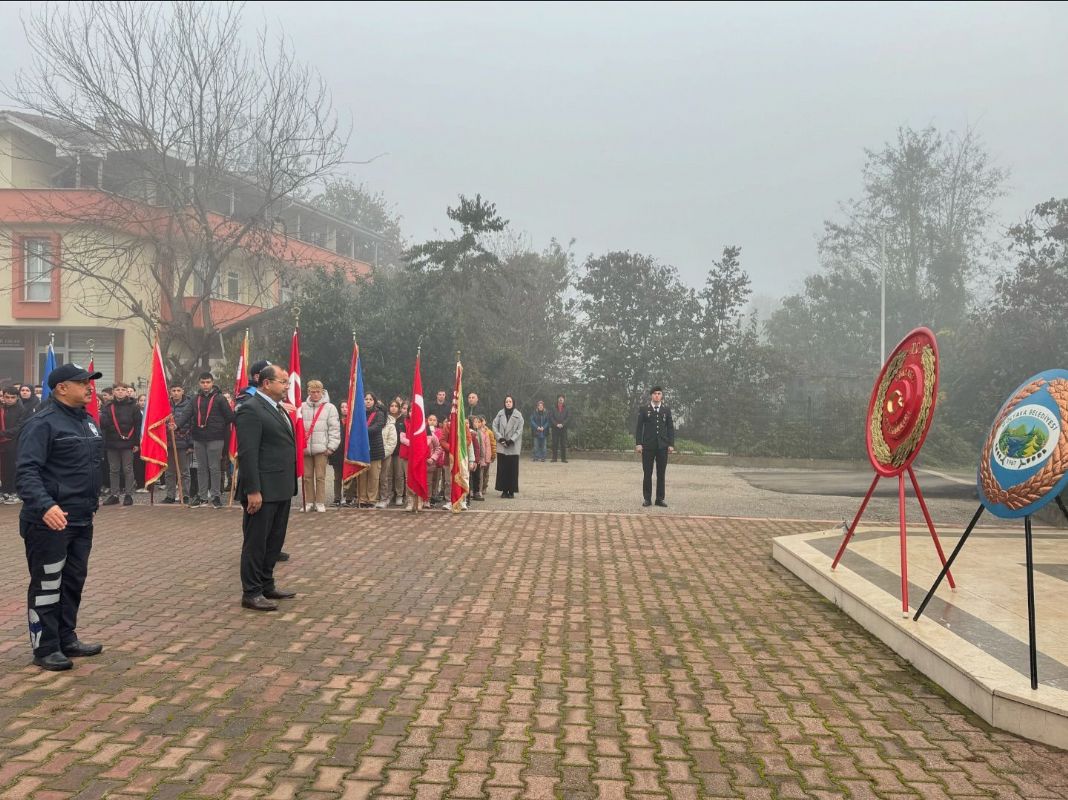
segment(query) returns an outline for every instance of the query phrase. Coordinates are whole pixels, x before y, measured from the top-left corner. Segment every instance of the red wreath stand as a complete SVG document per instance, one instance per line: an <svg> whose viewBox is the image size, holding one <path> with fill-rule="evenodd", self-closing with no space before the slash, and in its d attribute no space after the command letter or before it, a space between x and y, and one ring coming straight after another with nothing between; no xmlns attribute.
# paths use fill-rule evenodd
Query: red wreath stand
<svg viewBox="0 0 1068 800"><path fill-rule="evenodd" d="M942 565L946 567L946 558L912 466L928 434L937 399L938 379L938 351L934 333L922 326L910 332L898 345L885 363L875 383L867 414L866 442L869 459L876 473L855 517L848 529L833 561L831 569L836 569L881 478L898 478L898 499L902 614L907 617L909 608L907 568L907 535L905 501L905 475L908 475ZM952 589L957 587L948 569L946 575Z"/></svg>

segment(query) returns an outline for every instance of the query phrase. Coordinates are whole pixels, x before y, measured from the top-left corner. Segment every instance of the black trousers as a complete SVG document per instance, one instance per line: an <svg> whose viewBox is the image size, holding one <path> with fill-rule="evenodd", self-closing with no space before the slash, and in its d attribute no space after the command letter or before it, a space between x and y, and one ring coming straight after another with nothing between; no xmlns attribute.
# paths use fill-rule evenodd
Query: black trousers
<svg viewBox="0 0 1068 800"><path fill-rule="evenodd" d="M93 536L93 524L54 531L43 524L20 521L20 534L23 538L30 575L27 603L30 640L34 656L47 656L76 641L77 616L87 572Z"/></svg>
<svg viewBox="0 0 1068 800"><path fill-rule="evenodd" d="M665 500L665 480L668 452L666 448L654 449L643 447L642 460L644 474L643 483L643 495L646 500L652 500L652 473L654 462L656 466L657 482L656 500Z"/></svg>
<svg viewBox="0 0 1068 800"><path fill-rule="evenodd" d="M15 474L16 454L16 446L14 442L0 446L0 493L7 494L16 494Z"/></svg>
<svg viewBox="0 0 1068 800"><path fill-rule="evenodd" d="M243 542L240 568L243 593L246 598L252 598L275 589L273 572L284 544L290 512L291 500L279 502L264 502L258 512L250 515L247 511L247 499L243 499Z"/></svg>
<svg viewBox="0 0 1068 800"><path fill-rule="evenodd" d="M552 451L552 461L558 461L558 452L561 460L567 461L567 429L551 427Z"/></svg>
<svg viewBox="0 0 1068 800"><path fill-rule="evenodd" d="M495 486L495 490L505 492L519 492L518 480L519 474L519 455L506 455L498 453Z"/></svg>

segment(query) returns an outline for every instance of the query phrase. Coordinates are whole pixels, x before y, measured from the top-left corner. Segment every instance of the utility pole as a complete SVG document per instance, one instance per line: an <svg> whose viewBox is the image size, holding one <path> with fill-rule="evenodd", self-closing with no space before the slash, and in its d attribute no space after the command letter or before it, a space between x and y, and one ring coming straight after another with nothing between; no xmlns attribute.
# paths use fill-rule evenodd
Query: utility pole
<svg viewBox="0 0 1068 800"><path fill-rule="evenodd" d="M886 353L886 244L885 229L883 229L880 236L881 244L881 256L880 260L881 268L881 309L880 314L881 332L880 355L880 366L885 365Z"/></svg>

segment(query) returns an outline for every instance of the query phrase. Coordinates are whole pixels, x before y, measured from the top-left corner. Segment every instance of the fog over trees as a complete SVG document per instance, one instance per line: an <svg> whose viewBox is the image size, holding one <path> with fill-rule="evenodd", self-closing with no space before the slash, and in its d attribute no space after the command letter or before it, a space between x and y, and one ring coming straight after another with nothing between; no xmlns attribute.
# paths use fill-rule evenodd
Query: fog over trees
<svg viewBox="0 0 1068 800"><path fill-rule="evenodd" d="M971 464L990 419L1007 392L1033 371L1065 365L1068 196L1043 196L1029 145L991 146L1010 95L1029 108L1034 98L987 80L989 96L964 92L961 76L942 73L917 41L880 34L874 22L925 13L914 8L827 11L827 30L783 6L780 19L739 9L621 7L615 26L650 47L642 56L587 24L592 5L557 11L576 25L557 30L557 60L523 50L540 29L531 8L454 11L475 28L454 33L453 51L478 33L497 31L467 62L431 59L444 36L415 24L404 60L369 35L351 62L331 62L350 23L313 4L298 18L266 6L181 3L44 5L24 14L25 37L1 57L8 103L128 155L129 165L110 164L106 191L166 208L183 224L144 237L127 273L103 275L94 265L129 246L127 240L70 242L64 254L88 314L97 295L127 300L123 320L159 332L175 374L189 376L215 349L221 332L207 310L220 265L237 250L264 258L263 293L284 279L288 291L253 354L280 358L299 307L305 377L321 377L336 398L344 393L352 332L361 345L366 386L382 395L409 392L415 348L422 348L427 391L449 386L456 351L488 411L512 392L523 410L565 392L576 416L575 443L585 447L624 447L636 407L652 384L664 385L684 439L696 446L745 455L863 457L862 419L884 352L918 324L935 330L941 350L940 406L925 457L932 463ZM278 209L295 200L370 232L348 255L374 267L356 280L325 265L281 276L257 238L278 231ZM962 111L937 118L919 100L897 119L876 118L872 108L898 99L847 75L852 64L872 83L886 79L879 60L853 51L883 41L902 97L960 98ZM853 165L839 196L828 196L817 178L831 162L819 138L835 137L834 166ZM991 29L1061 12L1027 7L1020 18L975 14L977 37ZM126 208L111 202L79 211L104 228L130 223ZM804 58L769 47L802 23L813 34ZM963 47L977 72L995 74L986 52L948 36L945 51ZM721 62L745 41L769 44L725 73ZM376 7L363 20L368 30L392 31L389 12ZM420 203L414 204L411 173L389 180L397 164L419 173ZM827 71L820 86L799 83L813 64ZM806 185L806 222L797 219L796 183ZM965 11L947 7L931 29L957 30L945 19ZM153 287L154 307L142 304L132 286ZM234 201L234 176L258 189ZM220 202L243 224L217 224ZM502 22L508 12L525 21L520 35ZM1060 118L1051 116L1035 137L1045 142ZM308 47L312 22L323 51ZM1018 211L1006 217L1004 200L1011 193ZM376 103L346 100L362 90ZM793 103L791 125L776 116ZM222 352L234 353L232 325ZM724 48L704 59L713 38Z"/></svg>

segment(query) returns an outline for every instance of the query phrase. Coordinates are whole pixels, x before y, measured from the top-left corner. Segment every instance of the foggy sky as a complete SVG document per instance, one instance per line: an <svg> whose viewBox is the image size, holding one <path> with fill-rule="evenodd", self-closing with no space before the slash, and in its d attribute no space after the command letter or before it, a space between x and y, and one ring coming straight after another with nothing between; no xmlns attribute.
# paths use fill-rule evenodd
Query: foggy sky
<svg viewBox="0 0 1068 800"><path fill-rule="evenodd" d="M355 125L348 155L360 160L386 153L369 165L352 167L352 175L395 201L407 236L416 242L448 229L444 211L460 194L482 193L540 248L553 236L564 242L574 238L578 258L616 248L646 252L678 267L686 281L696 286L725 244L738 244L757 293L777 296L799 287L801 276L816 269L815 239L838 203L858 194L865 147L878 148L904 124L948 130L976 126L998 165L1011 169L1010 190L997 209L1006 224L1019 220L1036 202L1068 193L1068 6L989 4L624 5L356 4L306 3L249 4L245 23L282 26L301 57L323 72L339 108ZM19 3L0 6L0 29L9 32L0 55L0 75L26 63L27 49L18 23Z"/></svg>

